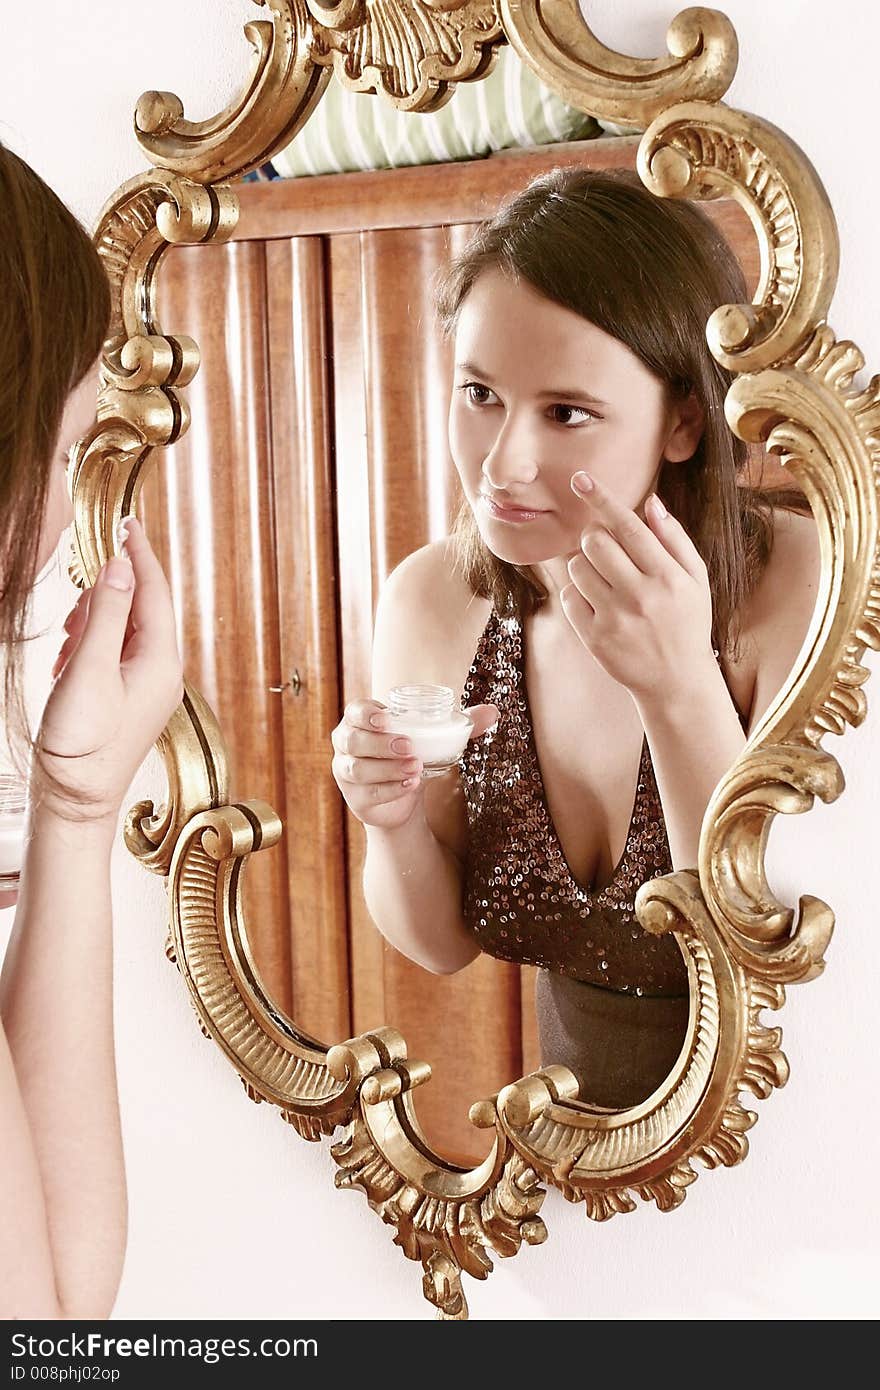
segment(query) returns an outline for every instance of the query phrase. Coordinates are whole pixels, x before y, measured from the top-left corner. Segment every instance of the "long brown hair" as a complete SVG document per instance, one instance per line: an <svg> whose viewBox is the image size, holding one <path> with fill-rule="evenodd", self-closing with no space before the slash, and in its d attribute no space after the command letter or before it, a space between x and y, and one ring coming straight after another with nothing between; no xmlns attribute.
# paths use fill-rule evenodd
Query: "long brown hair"
<svg viewBox="0 0 880 1390"><path fill-rule="evenodd" d="M5 659L4 706L10 751L17 763L24 748L32 749L21 683L21 645L27 638L29 600L36 574L41 525L66 400L99 357L110 320L110 290L103 266L85 228L27 163L0 143L0 641Z"/></svg>
<svg viewBox="0 0 880 1390"><path fill-rule="evenodd" d="M527 282L546 298L574 311L626 345L679 399L694 392L705 412L706 424L700 443L691 460L662 466L656 490L671 513L682 523L707 566L713 605L713 647L735 655L739 634L736 619L772 551L774 507L810 512L804 493L796 489L765 489L740 480L748 458L747 446L733 435L725 421L723 402L733 376L714 360L706 343L705 326L711 312L722 304L749 300L742 271L728 244L707 217L689 202L658 199L647 192L634 174L558 168L537 178L482 226L439 279L436 296L438 316L447 335L453 333L462 304L481 272L496 268ZM522 617L544 603L548 592L531 567L514 565L495 556L482 541L470 505L464 502L453 527L458 564L474 592L490 599L500 612L511 608Z"/></svg>

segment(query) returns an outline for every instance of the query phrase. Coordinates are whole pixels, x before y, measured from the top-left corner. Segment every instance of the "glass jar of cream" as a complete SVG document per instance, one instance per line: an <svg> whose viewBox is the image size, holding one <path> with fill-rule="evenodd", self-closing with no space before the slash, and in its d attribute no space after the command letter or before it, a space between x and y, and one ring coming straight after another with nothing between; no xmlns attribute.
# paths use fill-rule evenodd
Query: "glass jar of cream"
<svg viewBox="0 0 880 1390"><path fill-rule="evenodd" d="M409 684L395 687L388 693L388 731L409 738L412 744L412 754L423 762L422 778L442 775L457 763L473 728L473 723L460 709L456 709L454 691L449 687L426 684Z"/></svg>
<svg viewBox="0 0 880 1390"><path fill-rule="evenodd" d="M0 893L18 889L21 865L23 860L27 813L27 784L18 777L8 773L0 773Z"/></svg>

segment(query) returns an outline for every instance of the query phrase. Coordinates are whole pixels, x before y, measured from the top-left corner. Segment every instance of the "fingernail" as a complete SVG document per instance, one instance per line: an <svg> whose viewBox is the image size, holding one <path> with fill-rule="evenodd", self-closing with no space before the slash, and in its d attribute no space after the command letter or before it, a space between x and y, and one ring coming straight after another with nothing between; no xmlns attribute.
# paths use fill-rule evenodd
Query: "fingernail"
<svg viewBox="0 0 880 1390"><path fill-rule="evenodd" d="M659 519L665 518L668 514L667 510L657 494L653 491L648 500L653 503L655 512Z"/></svg>
<svg viewBox="0 0 880 1390"><path fill-rule="evenodd" d="M405 738L395 738L391 743L390 747L393 752L404 755L410 754L412 750L412 745L410 740Z"/></svg>
<svg viewBox="0 0 880 1390"><path fill-rule="evenodd" d="M109 587L120 590L128 590L132 588L134 580L133 570L130 562L127 558L119 557L112 557L104 566L102 572L102 578Z"/></svg>
<svg viewBox="0 0 880 1390"><path fill-rule="evenodd" d="M115 544L117 554L128 559L128 552L126 547L126 543L128 539L128 529L130 522L135 518L128 516L124 516L117 521L114 534Z"/></svg>
<svg viewBox="0 0 880 1390"><path fill-rule="evenodd" d="M381 714L375 714L370 717L370 722L373 727L380 730L384 730L384 716Z"/></svg>
<svg viewBox="0 0 880 1390"><path fill-rule="evenodd" d="M593 481L589 474L582 471L573 475L571 482L576 490L583 493L589 493L594 487Z"/></svg>
<svg viewBox="0 0 880 1390"><path fill-rule="evenodd" d="M416 785L420 779L418 776L412 776L404 779L401 784L403 788L410 788Z"/></svg>

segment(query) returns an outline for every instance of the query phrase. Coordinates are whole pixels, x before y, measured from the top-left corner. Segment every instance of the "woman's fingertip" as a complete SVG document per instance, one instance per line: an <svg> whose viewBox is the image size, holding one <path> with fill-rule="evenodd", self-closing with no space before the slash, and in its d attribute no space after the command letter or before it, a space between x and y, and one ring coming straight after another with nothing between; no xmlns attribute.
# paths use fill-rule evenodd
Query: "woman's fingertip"
<svg viewBox="0 0 880 1390"><path fill-rule="evenodd" d="M134 572L130 561L127 557L115 556L106 562L101 572L101 581L109 587L117 590L124 591L132 589L134 584Z"/></svg>
<svg viewBox="0 0 880 1390"><path fill-rule="evenodd" d="M656 492L652 492L649 496L648 500L651 505L655 515L660 521L664 519L669 515L666 508Z"/></svg>

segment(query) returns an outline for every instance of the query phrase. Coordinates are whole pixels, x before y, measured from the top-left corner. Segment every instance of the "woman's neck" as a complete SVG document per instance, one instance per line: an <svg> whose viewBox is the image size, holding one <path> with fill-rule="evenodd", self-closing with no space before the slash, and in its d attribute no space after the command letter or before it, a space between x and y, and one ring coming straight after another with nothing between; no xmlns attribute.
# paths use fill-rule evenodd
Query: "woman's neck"
<svg viewBox="0 0 880 1390"><path fill-rule="evenodd" d="M571 582L567 568L569 556L565 555L560 555L530 566L531 570L547 590L546 606L562 616L560 593L563 588Z"/></svg>

